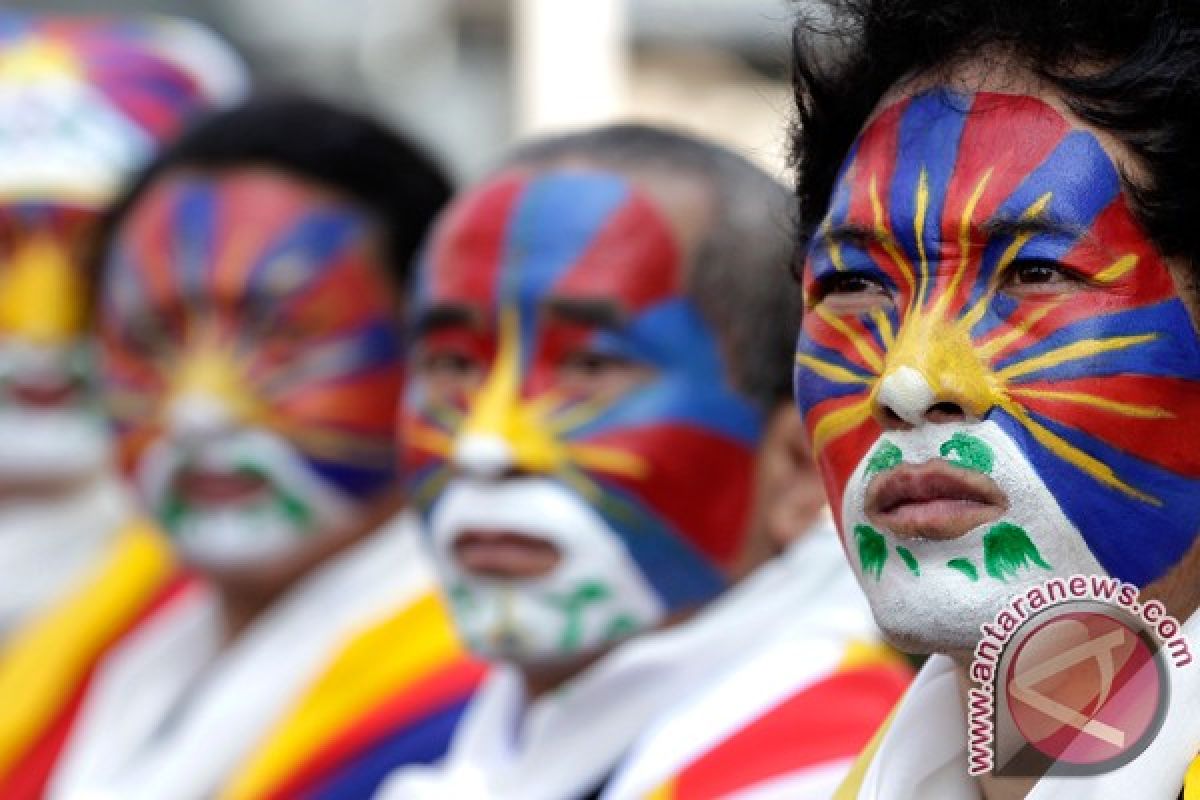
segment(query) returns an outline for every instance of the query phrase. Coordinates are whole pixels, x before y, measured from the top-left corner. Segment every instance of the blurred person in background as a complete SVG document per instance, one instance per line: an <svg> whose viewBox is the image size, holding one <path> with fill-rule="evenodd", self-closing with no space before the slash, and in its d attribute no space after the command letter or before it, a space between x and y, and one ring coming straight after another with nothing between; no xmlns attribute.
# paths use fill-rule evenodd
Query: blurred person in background
<svg viewBox="0 0 1200 800"><path fill-rule="evenodd" d="M178 20L74 19L1 11L0 16L0 644L21 623L56 600L106 558L133 513L118 477L110 470L109 440L93 387L93 351L87 336L89 282L82 266L101 212L133 170L142 165L191 115L215 103L236 100L244 85L237 59L204 29Z"/></svg>
<svg viewBox="0 0 1200 800"><path fill-rule="evenodd" d="M756 454L799 432L796 424L765 424L782 411L797 308L786 270L791 251L787 192L757 168L727 150L684 135L643 126L618 126L536 142L518 151L503 170L464 194L440 219L419 271L402 441L413 498L459 630L473 651L494 667L464 716L445 762L436 767L399 770L379 795L384 798L572 800L596 796L647 725L735 666L824 592L848 612L830 625L827 650L813 655L812 674L836 672L855 638L872 639L872 629L829 526L816 525L801 547L805 555L772 563L722 597L731 582L762 561L769 512L754 509ZM886 713L887 702L861 724L855 748L835 755L844 763ZM817 696L809 737L821 736L817 721L835 711ZM760 499L786 504L776 482Z"/></svg>
<svg viewBox="0 0 1200 800"><path fill-rule="evenodd" d="M901 648L932 655L839 794L848 800L1194 797L1200 790L1200 663L1192 653L1200 627L1200 453L1194 428L1200 413L1200 242L1195 221L1200 205L1200 8L1169 0L970 0L836 0L797 35L799 193L807 255L801 276L808 304L797 349L796 392L850 557L881 629ZM1048 585L1121 586L1119 605L1181 620L1151 632L1095 624L1127 618L1108 593L1109 611L1049 621L1031 612L1063 604ZM996 714L967 723L993 690ZM821 44L829 32L846 47L831 58ZM1035 694L1019 692L1021 677L1040 674Z"/></svg>
<svg viewBox="0 0 1200 800"><path fill-rule="evenodd" d="M141 569L170 575L177 561L190 573L106 653L87 681L46 797L127 799L368 797L386 766L440 757L454 720L482 670L462 656L396 486L395 413L403 378L401 318L408 268L416 246L451 190L441 171L422 152L366 117L303 98L273 98L214 114L185 133L148 168L110 211L100 235L97 315L102 389L113 416L121 461L170 545L145 553Z"/></svg>

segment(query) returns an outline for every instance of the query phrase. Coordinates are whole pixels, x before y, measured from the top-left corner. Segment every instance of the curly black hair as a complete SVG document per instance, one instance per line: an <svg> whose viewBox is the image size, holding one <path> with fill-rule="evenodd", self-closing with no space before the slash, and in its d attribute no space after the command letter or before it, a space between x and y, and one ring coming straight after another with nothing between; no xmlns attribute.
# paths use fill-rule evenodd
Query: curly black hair
<svg viewBox="0 0 1200 800"><path fill-rule="evenodd" d="M1140 162L1138 179L1123 175L1134 212L1164 254L1186 258L1194 276L1200 269L1200 227L1194 222L1200 207L1200 3L1193 0L823 0L808 4L794 30L794 80L798 119L792 143L800 209L801 247L824 215L839 168L865 121L883 96L898 80L951 67L984 52L999 52L1059 93L1070 109L1083 120L1122 141Z"/></svg>

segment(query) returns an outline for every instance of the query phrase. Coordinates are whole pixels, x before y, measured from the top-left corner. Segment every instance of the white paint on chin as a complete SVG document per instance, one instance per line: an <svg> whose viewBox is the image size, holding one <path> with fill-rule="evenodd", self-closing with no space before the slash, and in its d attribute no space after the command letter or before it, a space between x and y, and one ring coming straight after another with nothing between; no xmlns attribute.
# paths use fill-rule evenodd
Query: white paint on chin
<svg viewBox="0 0 1200 800"><path fill-rule="evenodd" d="M222 506L190 509L170 533L184 559L200 567L252 566L281 558L314 536L350 521L357 510L354 501L315 473L304 460L286 441L264 430L243 429L195 444L187 444L168 437L154 442L143 457L137 471L137 485L150 509L159 514L172 502L175 483L181 471L191 465L225 472L248 466L263 473L271 487L264 499ZM301 502L309 513L310 523L303 526L283 511L277 497L282 494Z"/></svg>
<svg viewBox="0 0 1200 800"><path fill-rule="evenodd" d="M664 607L616 534L598 514L574 494L553 481L540 478L524 478L499 482L451 481L430 517L430 539L434 562L453 601L454 617L463 637L476 652L488 658L525 663L549 663L592 651L606 643L614 620L625 619L632 625L628 632L649 628L664 618ZM480 578L463 571L453 555L453 544L458 535L468 530L513 532L541 538L553 543L562 557L553 572L533 580L505 582ZM606 587L606 596L588 604L576 618L576 636L567 636L567 621L559 601L589 584Z"/></svg>
<svg viewBox="0 0 1200 800"><path fill-rule="evenodd" d="M1065 516L1051 492L1013 440L993 421L978 423L925 424L906 431L886 432L868 451L851 476L844 493L841 532L850 558L879 626L892 642L910 652L962 653L973 649L980 636L980 625L990 622L1011 597L1052 577L1079 574L1107 574L1093 556L1077 529ZM1001 518L950 541L897 538L892 532L874 525L865 516L865 496L870 480L866 473L868 462L880 442L886 440L900 448L905 464L919 464L941 456L940 447L956 433L969 434L989 444L995 456L992 477L1009 498L1009 509ZM982 539L999 522L1009 522L1025 530L1051 570L1032 565L1001 581L986 573ZM860 524L869 525L884 537L889 553L879 579L863 571L853 530ZM959 558L969 558L979 572L976 582L946 563ZM897 545L907 548L917 560L921 575L913 575L898 555Z"/></svg>

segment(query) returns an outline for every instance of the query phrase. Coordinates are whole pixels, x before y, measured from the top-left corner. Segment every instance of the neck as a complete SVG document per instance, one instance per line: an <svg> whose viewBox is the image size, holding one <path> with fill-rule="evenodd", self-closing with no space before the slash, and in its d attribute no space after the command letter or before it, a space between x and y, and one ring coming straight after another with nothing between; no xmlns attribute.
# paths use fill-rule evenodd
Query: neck
<svg viewBox="0 0 1200 800"><path fill-rule="evenodd" d="M985 800L1024 800L1037 782L1039 776L1021 777L1000 777L989 773L978 778L979 787ZM960 698L963 709L970 708L968 693L972 685L968 677L969 659L965 662L960 658L955 657L955 670Z"/></svg>
<svg viewBox="0 0 1200 800"><path fill-rule="evenodd" d="M610 652L612 647L607 647L600 650L577 656L565 661L557 661L551 664L523 664L519 666L524 684L527 702L531 704L546 695L556 690L569 681L586 670Z"/></svg>

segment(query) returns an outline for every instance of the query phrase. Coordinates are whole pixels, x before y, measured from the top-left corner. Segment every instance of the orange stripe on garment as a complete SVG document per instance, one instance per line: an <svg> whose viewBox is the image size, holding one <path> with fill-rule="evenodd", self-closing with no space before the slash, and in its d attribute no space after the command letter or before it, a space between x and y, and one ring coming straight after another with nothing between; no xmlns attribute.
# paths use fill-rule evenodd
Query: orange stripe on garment
<svg viewBox="0 0 1200 800"><path fill-rule="evenodd" d="M18 631L0 655L0 697L4 698L4 713L0 715L0 780L7 780L67 709L99 657L134 624L175 572L168 546L148 522L133 522L119 535L108 559L93 578L41 617Z"/></svg>
<svg viewBox="0 0 1200 800"><path fill-rule="evenodd" d="M911 671L902 666L887 664L869 664L834 673L786 699L691 763L675 779L672 800L697 800L726 795L808 768L852 758L860 752L900 697L911 679Z"/></svg>
<svg viewBox="0 0 1200 800"><path fill-rule="evenodd" d="M369 627L350 640L319 679L267 737L264 743L237 773L222 796L222 800L261 800L278 795L279 789L321 755L326 747L371 711L383 705L405 686L413 686L451 664L461 661L464 656L442 597L430 591L390 617Z"/></svg>

